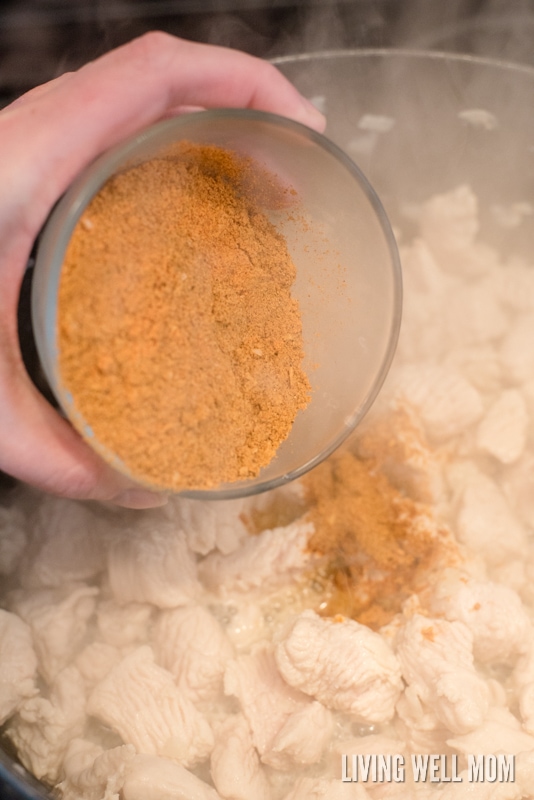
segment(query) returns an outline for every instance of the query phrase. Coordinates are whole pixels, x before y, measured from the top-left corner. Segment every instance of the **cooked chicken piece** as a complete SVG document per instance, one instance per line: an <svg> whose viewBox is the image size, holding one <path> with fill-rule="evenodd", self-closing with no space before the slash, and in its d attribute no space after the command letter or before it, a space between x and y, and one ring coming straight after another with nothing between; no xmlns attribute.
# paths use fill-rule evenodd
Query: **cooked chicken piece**
<svg viewBox="0 0 534 800"><path fill-rule="evenodd" d="M343 782L339 779L316 778L302 777L297 779L294 787L290 793L284 797L284 800L368 800L371 796L366 790L362 784L358 783Z"/></svg>
<svg viewBox="0 0 534 800"><path fill-rule="evenodd" d="M504 493L510 505L523 523L528 527L534 528L534 454L527 452L519 461L506 471L504 478Z"/></svg>
<svg viewBox="0 0 534 800"><path fill-rule="evenodd" d="M377 724L389 721L394 715L395 704L400 694L402 685L399 665L389 646L382 637L365 626L347 618L323 619L311 611L304 611L293 623L275 650L277 664L283 677L289 685L317 699L327 707L352 714L356 720L364 724Z"/></svg>
<svg viewBox="0 0 534 800"><path fill-rule="evenodd" d="M37 670L37 660L33 646L30 628L15 614L0 609L0 726L17 710L23 699L31 697L37 692L35 681Z"/></svg>
<svg viewBox="0 0 534 800"><path fill-rule="evenodd" d="M216 730L215 744L211 756L211 776L218 793L226 800L270 800L271 792L269 784L259 760L258 754L254 746L250 729L245 717L240 714L226 718Z"/></svg>
<svg viewBox="0 0 534 800"><path fill-rule="evenodd" d="M211 787L179 764L169 759L143 755L137 755L129 764L121 795L122 800L222 800L219 794Z"/></svg>
<svg viewBox="0 0 534 800"><path fill-rule="evenodd" d="M497 340L505 333L508 323L507 315L502 308L499 293L500 287L492 274L472 284L464 285L460 291L451 292L443 311L446 322L446 330L449 351L456 348L465 350Z"/></svg>
<svg viewBox="0 0 534 800"><path fill-rule="evenodd" d="M187 604L197 595L200 588L197 579L195 558L189 549L185 535L161 511L159 515L152 512L136 522L135 527L117 533L110 543L108 555L108 575L112 592L118 603L150 603L160 608L171 608Z"/></svg>
<svg viewBox="0 0 534 800"><path fill-rule="evenodd" d="M202 501L178 497L171 500L163 510L185 534L189 548L194 552L205 555L215 549L224 554L228 554L236 550L247 535L246 527L240 517L245 501L242 499L218 501Z"/></svg>
<svg viewBox="0 0 534 800"><path fill-rule="evenodd" d="M8 576L14 573L18 566L27 543L26 520L25 516L22 510L18 506L5 507L0 505L0 576Z"/></svg>
<svg viewBox="0 0 534 800"><path fill-rule="evenodd" d="M476 673L473 663L473 635L464 623L424 617L415 613L400 630L397 637L397 653L402 669L402 675L412 693L412 702L417 698L430 713L453 733L464 734L480 726L486 718L489 708L489 691L486 681Z"/></svg>
<svg viewBox="0 0 534 800"><path fill-rule="evenodd" d="M31 629L36 654L38 658L40 672L48 684L52 682L62 669L71 663L85 639L88 623L94 612L98 591L96 587L82 586L68 587L64 589L41 589L29 593L22 590L14 595L12 604L15 611L27 622Z"/></svg>
<svg viewBox="0 0 534 800"><path fill-rule="evenodd" d="M135 756L135 749L130 745L123 745L109 750L105 750L92 742L82 739L73 739L70 743L65 754L63 765L64 780L59 784L58 788L61 794L61 800L118 800L119 794L124 782L126 768Z"/></svg>
<svg viewBox="0 0 534 800"><path fill-rule="evenodd" d="M267 645L257 645L250 654L240 656L228 663L224 680L225 694L237 697L244 715L250 727L254 744L261 756L269 751L277 735L293 712L303 708L311 702L307 697L288 686L280 676L271 647Z"/></svg>
<svg viewBox="0 0 534 800"><path fill-rule="evenodd" d="M502 492L491 478L479 473L472 475L463 489L456 521L456 531L459 541L467 547L471 552L482 555L490 565L498 565L512 557L519 557L526 552L527 537L523 526L514 514Z"/></svg>
<svg viewBox="0 0 534 800"><path fill-rule="evenodd" d="M319 762L331 739L334 729L334 723L332 715L321 703L314 701L298 709L291 714L276 735L270 749L262 757L263 762L277 769L292 769L296 765L309 765Z"/></svg>
<svg viewBox="0 0 534 800"><path fill-rule="evenodd" d="M447 743L457 751L464 754L489 754L498 752L516 755L521 752L528 751L534 751L534 736L525 733L516 717L506 708L491 708L487 718L480 727L467 734L449 739Z"/></svg>
<svg viewBox="0 0 534 800"><path fill-rule="evenodd" d="M85 680L87 688L91 688L103 680L113 667L119 663L124 656L120 649L103 642L94 641L90 643L79 653L74 662Z"/></svg>
<svg viewBox="0 0 534 800"><path fill-rule="evenodd" d="M149 646L141 646L125 657L95 688L89 698L86 711L99 719L119 734L125 743L134 745L138 752L149 755L160 755L172 758L189 768L208 757L213 745L213 736L209 724L182 691L177 688L172 675L154 662L153 652Z"/></svg>
<svg viewBox="0 0 534 800"><path fill-rule="evenodd" d="M463 185L446 193L434 195L423 204L420 211L419 224L421 234L431 249L439 255L458 253L468 248L474 244L479 229L478 216L478 199L469 186ZM445 258L444 266L449 259Z"/></svg>
<svg viewBox="0 0 534 800"><path fill-rule="evenodd" d="M494 583L470 580L459 574L455 577L437 584L431 603L432 610L452 621L460 621L467 625L473 636L473 651L475 659L482 662L511 663L528 648L533 629L528 615L517 593L505 586Z"/></svg>
<svg viewBox="0 0 534 800"><path fill-rule="evenodd" d="M458 372L446 367L430 365L426 366L405 366L399 373L397 390L400 396L417 409L429 438L434 441L443 441L462 433L481 418L483 411L483 405L479 392Z"/></svg>
<svg viewBox="0 0 534 800"><path fill-rule="evenodd" d="M215 699L222 690L224 674L227 662L234 657L234 649L220 624L210 612L200 605L162 612L156 624L153 636L153 645L156 661L173 675L179 688L195 703L199 701Z"/></svg>
<svg viewBox="0 0 534 800"><path fill-rule="evenodd" d="M154 608L148 604L140 603L129 603L124 606L113 600L106 600L99 603L97 607L97 624L99 633L104 641L116 647L124 647L129 645L147 643L149 636L149 626Z"/></svg>
<svg viewBox="0 0 534 800"><path fill-rule="evenodd" d="M532 344L534 333L534 313L516 315L503 341L499 351L503 372L508 382L515 384L520 384L531 379L534 373L534 351Z"/></svg>
<svg viewBox="0 0 534 800"><path fill-rule="evenodd" d="M86 720L85 704L86 698L83 678L75 666L67 666L57 677L51 688L50 697L37 696L24 701L20 707L17 715L8 726L7 734L15 747L23 764L38 778L53 784L57 781L61 774L63 758L69 743L73 738L82 736Z"/></svg>
<svg viewBox="0 0 534 800"><path fill-rule="evenodd" d="M490 454L503 464L511 464L517 461L523 453L526 443L529 424L529 418L524 398L517 389L509 389L502 392L486 412L477 429L477 445L479 449Z"/></svg>
<svg viewBox="0 0 534 800"><path fill-rule="evenodd" d="M32 523L32 530L29 547L23 560L21 572L21 580L24 587L30 589L49 587L62 587L69 583L90 581L105 569L106 526L110 525L87 506L77 501L45 495L41 501Z"/></svg>
<svg viewBox="0 0 534 800"><path fill-rule="evenodd" d="M218 553L210 554L199 566L199 574L204 584L211 590L222 596L230 595L235 592L248 592L254 590L268 590L289 583L299 577L305 569L310 568L311 555L306 552L307 543L314 530L313 524L307 522L297 521L285 527L265 530L259 534L248 538L236 552L226 556Z"/></svg>
<svg viewBox="0 0 534 800"><path fill-rule="evenodd" d="M526 654L518 659L512 677L513 685L516 690L519 702L519 708L521 717L525 730L534 735L534 643L531 639L527 644L528 648Z"/></svg>

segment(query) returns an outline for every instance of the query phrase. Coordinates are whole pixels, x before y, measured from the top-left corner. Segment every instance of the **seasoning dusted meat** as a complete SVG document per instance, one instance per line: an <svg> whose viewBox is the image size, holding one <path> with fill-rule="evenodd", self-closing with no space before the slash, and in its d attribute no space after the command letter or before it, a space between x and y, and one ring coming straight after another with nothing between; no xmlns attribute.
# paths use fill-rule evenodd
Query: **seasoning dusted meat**
<svg viewBox="0 0 534 800"><path fill-rule="evenodd" d="M226 800L271 800L271 790L253 743L249 726L244 716L239 714L226 718L217 728L214 748L211 754L210 769L212 779L220 795Z"/></svg>
<svg viewBox="0 0 534 800"><path fill-rule="evenodd" d="M151 647L141 646L128 655L110 671L104 680L96 686L89 698L87 705L88 714L95 716L118 733L126 744L133 744L138 752L149 755L164 755L177 761L188 768L208 757L213 745L213 735L209 724L186 696L176 686L170 673L155 664Z"/></svg>
<svg viewBox="0 0 534 800"><path fill-rule="evenodd" d="M152 511L142 515L135 525L117 533L110 544L108 554L108 576L111 590L116 601L121 604L132 603L149 603L161 608L171 608L187 604L198 594L200 588L197 578L195 557L188 547L184 534L161 512Z"/></svg>
<svg viewBox="0 0 534 800"><path fill-rule="evenodd" d="M200 605L162 612L156 624L153 636L153 646L156 660L175 677L177 685L194 703L201 701L214 700L222 691L225 668L229 660L234 657L234 649L220 624L210 612Z"/></svg>
<svg viewBox="0 0 534 800"><path fill-rule="evenodd" d="M487 684L476 672L473 662L473 637L468 627L463 623L429 618L416 613L399 629L396 650L402 670L402 675L411 691L437 720L454 733L464 734L480 726L488 714L490 696Z"/></svg>
<svg viewBox="0 0 534 800"><path fill-rule="evenodd" d="M289 583L302 575L303 571L310 568L310 556L306 549L308 541L315 529L311 523L298 520L288 526L265 530L257 535L249 537L235 554L225 555L217 553L210 554L199 566L199 575L203 583L211 590L223 596L255 590L265 591Z"/></svg>
<svg viewBox="0 0 534 800"><path fill-rule="evenodd" d="M154 756L136 755L128 765L127 772L123 786L121 796L125 800L222 800L221 796L210 786L180 764L165 758L159 758Z"/></svg>
<svg viewBox="0 0 534 800"><path fill-rule="evenodd" d="M356 720L365 724L385 723L392 718L402 686L399 664L385 640L365 626L347 618L323 619L312 611L305 611L291 624L275 650L276 662L283 678L291 686L317 699L327 707L352 714Z"/></svg>
<svg viewBox="0 0 534 800"><path fill-rule="evenodd" d="M0 609L0 726L16 711L22 699L30 697L36 693L35 679L37 672L37 660L33 647L31 632L29 627L16 615Z"/></svg>

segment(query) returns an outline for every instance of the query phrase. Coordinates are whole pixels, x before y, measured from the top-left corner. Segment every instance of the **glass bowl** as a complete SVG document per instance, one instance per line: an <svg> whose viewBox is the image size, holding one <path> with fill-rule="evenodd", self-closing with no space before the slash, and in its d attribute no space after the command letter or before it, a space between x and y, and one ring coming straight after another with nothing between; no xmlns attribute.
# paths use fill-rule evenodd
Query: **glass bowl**
<svg viewBox="0 0 534 800"><path fill-rule="evenodd" d="M168 147L181 140L219 146L250 157L299 193L299 212L306 220L305 233L301 223L271 216L271 220L285 237L298 274L292 292L299 302L302 317L305 358L304 366L311 384L311 401L306 409L299 411L287 439L280 446L274 459L254 478L227 484L214 489L183 491L186 496L218 499L244 496L267 490L298 477L332 453L359 422L375 398L391 363L398 335L401 315L401 275L395 240L380 201L360 169L332 142L302 125L271 114L248 110L213 110L178 117L147 129L100 157L73 184L51 214L41 238L37 254L32 294L32 316L38 351L48 381L64 413L86 439L111 465L136 480L118 456L96 440L88 421L76 410L72 397L63 384L58 366L57 299L65 251L75 226L90 200L111 176L133 164L141 163L165 152Z"/></svg>

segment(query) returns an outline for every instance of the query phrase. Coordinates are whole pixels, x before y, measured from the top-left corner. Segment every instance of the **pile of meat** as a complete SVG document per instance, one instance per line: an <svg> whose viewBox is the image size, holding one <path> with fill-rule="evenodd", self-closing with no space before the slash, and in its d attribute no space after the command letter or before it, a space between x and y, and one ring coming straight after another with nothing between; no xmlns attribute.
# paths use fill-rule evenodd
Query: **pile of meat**
<svg viewBox="0 0 534 800"><path fill-rule="evenodd" d="M251 535L247 522L254 510L264 512L274 498L212 503L176 499L161 511L121 513L21 491L0 512L0 571L2 587L0 618L0 724L23 764L64 800L333 800L394 798L504 800L534 797L534 548L534 266L516 258L507 262L478 238L477 201L468 187L462 187L447 195L433 197L419 211L420 236L401 248L405 280L405 317L397 356L377 413L383 416L403 403L417 422L420 447L395 448L406 432L393 431L389 475L449 534L455 552L431 582L407 599L389 624L377 631L344 616L323 617L321 590L310 577L317 555L306 549L314 526L302 512L302 489L296 484L279 491L275 507L294 509L281 523ZM341 754L457 754L464 769L466 754L503 753L516 755L515 783L412 783L353 784L341 782Z"/></svg>

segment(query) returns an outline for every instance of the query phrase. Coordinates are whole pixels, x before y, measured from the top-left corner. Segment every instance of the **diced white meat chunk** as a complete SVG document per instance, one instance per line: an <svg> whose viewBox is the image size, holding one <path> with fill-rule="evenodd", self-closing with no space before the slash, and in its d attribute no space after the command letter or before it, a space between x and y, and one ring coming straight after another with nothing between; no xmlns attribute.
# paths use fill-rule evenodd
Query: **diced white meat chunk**
<svg viewBox="0 0 534 800"><path fill-rule="evenodd" d="M63 771L64 779L58 786L62 800L114 800L119 797L119 793L123 785L127 766L135 756L135 749L130 745L124 745L107 750L90 741L76 738L72 740L67 748L63 762Z"/></svg>
<svg viewBox="0 0 534 800"><path fill-rule="evenodd" d="M88 687L92 687L103 680L113 667L121 661L124 655L118 648L103 642L91 641L76 657L75 664L82 675Z"/></svg>
<svg viewBox="0 0 534 800"><path fill-rule="evenodd" d="M293 712L309 704L309 699L286 684L279 673L271 648L267 645L259 645L249 654L240 656L228 663L224 680L225 693L238 699L241 709L250 727L254 744L261 756L269 751L277 734Z"/></svg>
<svg viewBox="0 0 534 800"><path fill-rule="evenodd" d="M136 755L129 764L121 795L122 800L221 800L220 795L210 786L179 764L166 758L159 758L154 756Z"/></svg>
<svg viewBox="0 0 534 800"><path fill-rule="evenodd" d="M449 368L431 365L426 366L416 365L403 368L398 377L398 391L406 401L418 410L427 434L431 440L438 441L446 440L463 432L480 419L483 413L483 405L479 392L458 372Z"/></svg>
<svg viewBox="0 0 534 800"><path fill-rule="evenodd" d="M355 783L343 782L339 779L301 777L297 779L294 788L284 798L284 800L367 800L371 796L361 783Z"/></svg>
<svg viewBox="0 0 534 800"><path fill-rule="evenodd" d="M488 476L480 474L471 478L464 489L456 520L456 531L459 541L466 546L471 552L481 554L490 565L497 565L512 557L519 557L525 552L527 544L526 533L521 523L513 513L504 495L495 482Z"/></svg>
<svg viewBox="0 0 534 800"><path fill-rule="evenodd" d="M0 611L0 726L16 711L22 699L33 696L36 692L35 681L37 670L37 660L33 647L31 632L27 624L16 615L1 609Z"/></svg>
<svg viewBox="0 0 534 800"><path fill-rule="evenodd" d="M40 672L49 684L71 662L81 646L86 636L88 623L94 612L98 591L97 587L79 586L75 588L57 589L42 589L27 593L23 591L17 593L14 600L14 610L30 625Z"/></svg>
<svg viewBox="0 0 534 800"><path fill-rule="evenodd" d="M57 781L61 773L63 759L67 746L73 738L82 736L86 720L85 706L86 698L83 678L75 666L68 666L57 677L52 687L49 698L38 696L24 701L8 729L7 734L14 745L23 764L38 778L53 784Z"/></svg>
<svg viewBox="0 0 534 800"><path fill-rule="evenodd" d="M123 606L113 600L105 600L98 604L96 615L98 631L104 642L116 647L125 647L133 644L144 643L148 640L148 633L153 607L148 604L140 603L129 603Z"/></svg>
<svg viewBox="0 0 534 800"><path fill-rule="evenodd" d="M160 513L152 512L139 520L132 529L119 531L110 543L108 554L108 576L113 595L120 604L133 603L150 603L160 608L172 608L190 603L200 589L197 579L195 557L189 549L185 535L173 522Z"/></svg>
<svg viewBox="0 0 534 800"><path fill-rule="evenodd" d="M290 769L296 765L307 765L319 762L332 737L334 726L334 722L331 712L318 702L314 701L295 711L290 715L274 739L269 751L263 755L262 759L265 763L278 769Z"/></svg>
<svg viewBox="0 0 534 800"><path fill-rule="evenodd" d="M184 498L180 497L170 501L163 510L185 534L189 548L194 552L205 555L215 549L225 554L235 551L247 535L247 531L245 525L240 517L244 503L243 499L218 501L203 501Z"/></svg>
<svg viewBox="0 0 534 800"><path fill-rule="evenodd" d="M95 687L88 700L87 711L109 726L120 735L125 743L132 744L140 754L167 756L189 767L205 759L209 754L213 745L213 736L210 726L202 715L175 685L172 675L155 663L152 650L149 646L141 646L128 655Z"/></svg>
<svg viewBox="0 0 534 800"><path fill-rule="evenodd" d="M518 390L510 389L504 391L490 407L478 426L476 437L477 445L479 449L490 454L503 464L511 464L519 459L525 448L529 423L529 418L523 396Z"/></svg>
<svg viewBox="0 0 534 800"><path fill-rule="evenodd" d="M469 580L461 577L456 580L445 581L437 586L431 605L435 612L442 614L450 621L460 621L467 625L473 636L473 651L475 659L482 662L511 663L529 647L532 634L532 626L528 615L517 593L506 586L494 583Z"/></svg>
<svg viewBox="0 0 534 800"><path fill-rule="evenodd" d="M399 696L402 685L399 665L389 646L382 637L365 626L347 618L323 619L312 611L305 611L291 624L284 637L276 646L275 655L279 670L287 683L313 697L329 708L350 713L359 721L365 724L377 724L389 721L394 715L395 704Z"/></svg>
<svg viewBox="0 0 534 800"><path fill-rule="evenodd" d="M422 206L419 219L420 231L423 238L434 252L440 256L453 254L466 249L474 243L479 228L478 219L478 200L469 186L463 185L454 190L443 194L437 194L433 196ZM443 258L443 267L447 265L447 259Z"/></svg>
<svg viewBox="0 0 534 800"><path fill-rule="evenodd" d="M27 543L26 523L25 516L21 509L16 506L5 507L0 505L0 576L9 576L15 571L19 563Z"/></svg>
<svg viewBox="0 0 534 800"><path fill-rule="evenodd" d="M534 313L517 316L504 338L500 347L500 356L504 374L509 381L518 384L528 381L534 374L534 349L531 344L534 339Z"/></svg>
<svg viewBox="0 0 534 800"><path fill-rule="evenodd" d="M466 348L494 341L503 335L507 327L507 317L500 304L498 294L498 287L493 279L489 278L470 285L464 286L461 291L453 292L448 299L445 310L448 347L462 347Z"/></svg>
<svg viewBox="0 0 534 800"><path fill-rule="evenodd" d="M220 624L208 610L201 606L192 606L162 612L156 624L153 639L153 645L156 661L173 675L179 688L195 703L205 700L214 700L222 690L224 674L227 662L234 657L234 649Z"/></svg>
<svg viewBox="0 0 534 800"><path fill-rule="evenodd" d="M90 581L105 569L105 532L106 522L86 505L80 502L52 496L43 496L32 523L32 532L29 547L25 555L21 572L21 580L24 587L30 589L49 587L62 587L69 583Z"/></svg>
<svg viewBox="0 0 534 800"><path fill-rule="evenodd" d="M515 464L507 471L504 480L504 493L511 507L517 514L522 522L529 527L534 528L534 455L528 452Z"/></svg>
<svg viewBox="0 0 534 800"><path fill-rule="evenodd" d="M447 367L460 372L480 393L495 393L502 388L502 363L492 343L474 346L466 347L460 346L447 354L443 363Z"/></svg>
<svg viewBox="0 0 534 800"><path fill-rule="evenodd" d="M473 638L470 630L464 623L428 618L415 613L399 631L397 638L397 652L402 668L403 677L411 691L436 717L441 723L454 733L464 734L480 726L486 717L489 709L489 690L487 684L477 673L473 664Z"/></svg>
<svg viewBox="0 0 534 800"><path fill-rule="evenodd" d="M525 732L516 718L506 708L491 708L487 718L480 727L469 733L449 739L447 743L461 754L488 754L500 752L515 755L521 752L534 750L534 737Z"/></svg>
<svg viewBox="0 0 534 800"><path fill-rule="evenodd" d="M218 553L211 553L199 566L199 575L207 587L223 596L236 592L247 592L257 589L270 589L288 583L310 566L310 554L306 552L307 543L314 530L313 524L307 522L297 521L287 526L266 530L257 535L248 537L236 552L226 556Z"/></svg>
<svg viewBox="0 0 534 800"><path fill-rule="evenodd" d="M519 702L519 709L525 730L534 735L534 644L531 640L528 644L528 652L518 660L513 673L513 684L516 690Z"/></svg>
<svg viewBox="0 0 534 800"><path fill-rule="evenodd" d="M217 729L215 743L211 756L211 776L214 784L221 797L227 800L270 800L271 794L269 783L262 767L256 750L253 743L249 726L243 715L237 714L226 718Z"/></svg>

